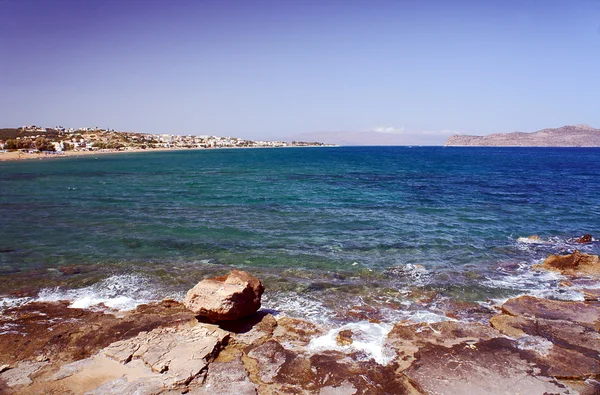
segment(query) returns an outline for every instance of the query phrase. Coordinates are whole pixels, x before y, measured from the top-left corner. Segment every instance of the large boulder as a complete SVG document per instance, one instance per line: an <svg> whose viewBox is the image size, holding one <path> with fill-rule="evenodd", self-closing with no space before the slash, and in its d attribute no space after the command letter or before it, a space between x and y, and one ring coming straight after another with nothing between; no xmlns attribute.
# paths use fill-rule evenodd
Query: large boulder
<svg viewBox="0 0 600 395"><path fill-rule="evenodd" d="M547 270L560 272L561 274L574 276L581 275L589 275L596 276L600 275L600 263L599 256L582 253L578 251L574 251L572 254L562 255L549 255L543 263L541 267Z"/></svg>
<svg viewBox="0 0 600 395"><path fill-rule="evenodd" d="M227 321L236 320L250 315L258 310L261 306L261 297L265 289L259 279L243 271L233 270L227 276L206 279L202 280L195 286L187 292L183 302L185 306L196 314L207 318L213 321Z"/></svg>

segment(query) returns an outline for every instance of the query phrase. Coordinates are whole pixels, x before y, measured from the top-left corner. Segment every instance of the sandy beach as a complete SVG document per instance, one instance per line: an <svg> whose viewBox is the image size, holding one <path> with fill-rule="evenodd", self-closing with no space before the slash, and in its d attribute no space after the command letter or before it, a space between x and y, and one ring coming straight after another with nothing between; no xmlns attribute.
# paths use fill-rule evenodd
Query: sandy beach
<svg viewBox="0 0 600 395"><path fill-rule="evenodd" d="M91 151L68 151L43 153L39 152L35 153L27 153L16 151L0 151L0 162L5 161L16 161L42 159L53 159L73 157L84 156L92 156L112 154L139 153L159 152L168 151L183 151L206 150L242 149L258 149L281 148L292 148L321 147L319 146L288 146L284 147L229 147L207 148L160 148L146 149L124 150L108 150L110 149Z"/></svg>
<svg viewBox="0 0 600 395"><path fill-rule="evenodd" d="M84 156L93 156L111 154L136 153L147 152L172 151L193 150L203 150L206 148L156 148L154 149L122 150L107 150L85 151L68 151L44 153L39 152L37 153L26 153L18 151L13 151L9 152L5 151L0 152L0 161L16 161L25 160L48 159L53 159L73 157Z"/></svg>

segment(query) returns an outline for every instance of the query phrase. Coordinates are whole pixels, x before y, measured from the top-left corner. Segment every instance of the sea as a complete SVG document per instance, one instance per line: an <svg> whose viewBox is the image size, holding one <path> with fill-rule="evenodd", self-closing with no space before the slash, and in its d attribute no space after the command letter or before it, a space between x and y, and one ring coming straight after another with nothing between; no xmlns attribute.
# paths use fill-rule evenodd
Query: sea
<svg viewBox="0 0 600 395"><path fill-rule="evenodd" d="M69 300L72 308L131 310L138 305L167 298L182 300L185 292L201 279L241 268L260 278L266 287L262 309L273 314L341 325L390 325L397 322L486 321L506 299L525 294L558 299L582 300L584 288L600 288L592 279L568 280L559 274L535 269L548 255L573 252L600 253L600 242L581 244L576 240L586 233L600 239L600 148L315 147L313 148L231 149L143 152L0 163L0 315L4 309L35 301Z"/></svg>

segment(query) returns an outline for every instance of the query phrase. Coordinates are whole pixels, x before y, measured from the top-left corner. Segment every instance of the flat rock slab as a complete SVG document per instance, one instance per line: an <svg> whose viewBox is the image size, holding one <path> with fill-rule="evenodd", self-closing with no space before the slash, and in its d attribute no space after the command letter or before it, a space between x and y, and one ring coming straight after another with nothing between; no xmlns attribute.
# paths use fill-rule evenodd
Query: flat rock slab
<svg viewBox="0 0 600 395"><path fill-rule="evenodd" d="M415 359L415 353L421 348L427 345L437 345L447 347L451 347L457 344L464 343L472 344L484 340L489 340L501 336L500 332L489 326L474 323L468 324L450 321L428 324L424 323L407 325L405 324L396 324L387 336L386 345L394 349L397 355L396 362L401 370L408 368Z"/></svg>
<svg viewBox="0 0 600 395"><path fill-rule="evenodd" d="M595 377L600 374L600 333L588 326L581 325L575 321L553 320L523 316L512 316L505 314L493 316L489 323L503 333L518 340L519 348L531 351L530 359L536 362L545 375L563 378L584 380L590 377Z"/></svg>
<svg viewBox="0 0 600 395"><path fill-rule="evenodd" d="M241 359L241 354L228 362L213 362L209 367L206 381L202 387L190 390L187 394L191 395L253 395L257 394L257 386L250 381L248 373Z"/></svg>
<svg viewBox="0 0 600 395"><path fill-rule="evenodd" d="M22 361L17 364L14 368L7 370L0 374L0 381L4 382L8 387L13 387L23 385L28 385L32 383L30 376L35 373L43 367L48 364L48 362L26 361ZM0 394L2 388L0 383Z"/></svg>
<svg viewBox="0 0 600 395"><path fill-rule="evenodd" d="M163 393L164 388L160 379L156 378L143 378L130 382L124 377L122 377L111 381L107 381L95 389L85 393L85 395L124 395L128 394L151 395Z"/></svg>
<svg viewBox="0 0 600 395"><path fill-rule="evenodd" d="M542 299L531 296L522 296L507 301L502 306L503 313L514 316L521 316L529 318L540 318L550 320L558 320L571 321L596 330L600 329L600 304L591 302L586 303L584 302L562 301Z"/></svg>
<svg viewBox="0 0 600 395"><path fill-rule="evenodd" d="M518 338L526 335L535 336L539 336L547 339L556 345L569 349L575 350L584 354L597 357L600 352L600 333L590 328L571 321L557 320L535 319L502 315L498 315L489 320L492 325L506 335Z"/></svg>
<svg viewBox="0 0 600 395"><path fill-rule="evenodd" d="M164 379L167 385L173 385L186 384L207 368L208 364L214 359L228 338L230 334L214 325L202 324L191 326L158 328L148 332L142 332L132 339L116 342L104 349L104 355L126 364L135 358L141 360L155 372L164 374Z"/></svg>
<svg viewBox="0 0 600 395"><path fill-rule="evenodd" d="M290 351L274 340L270 340L262 345L251 350L247 355L255 363L246 363L251 379L259 385L259 393L272 394L385 394L395 394L399 395L420 394L409 382L405 375L397 371L397 367L393 365L383 366L371 360L367 360L360 355L347 355L341 352L331 351L310 355Z"/></svg>
<svg viewBox="0 0 600 395"><path fill-rule="evenodd" d="M43 355L51 356L52 361L70 362L86 358L97 353L101 349L116 341L132 337L143 331L149 331L160 326L177 324L194 320L194 315L180 303L175 301L164 301L159 303L138 306L135 310L126 313L119 317L99 311L70 308L68 302L34 302L16 308L6 309L0 317L0 326L6 325L10 327L11 331L0 336L0 364L15 364L19 361L32 360Z"/></svg>
<svg viewBox="0 0 600 395"><path fill-rule="evenodd" d="M468 344L459 344L449 348L435 345L427 345L417 353L417 360L406 372L407 376L426 393L445 395L467 394L472 395L503 395L526 394L536 395L549 394L572 394L572 390L550 378L539 375L540 371L532 364L521 358L520 352L513 341L507 339L497 338L472 345Z"/></svg>

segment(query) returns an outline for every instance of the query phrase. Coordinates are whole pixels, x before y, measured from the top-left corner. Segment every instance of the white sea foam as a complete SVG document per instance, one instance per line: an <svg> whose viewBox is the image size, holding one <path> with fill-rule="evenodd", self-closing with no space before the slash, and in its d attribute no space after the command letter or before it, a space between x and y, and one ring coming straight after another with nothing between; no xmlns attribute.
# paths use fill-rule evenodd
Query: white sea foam
<svg viewBox="0 0 600 395"><path fill-rule="evenodd" d="M534 351L543 356L547 356L552 348L553 347L553 343L546 339L542 337L536 336L531 336L527 335L522 337L517 340L517 347L522 350L529 350Z"/></svg>
<svg viewBox="0 0 600 395"><path fill-rule="evenodd" d="M9 297L2 297L4 298L0 298L0 314L1 314L7 309L12 308L19 307L31 301L33 299L29 297L21 297L17 298Z"/></svg>
<svg viewBox="0 0 600 395"><path fill-rule="evenodd" d="M407 319L413 322L418 323L425 323L429 324L438 322L451 321L457 321L454 319L446 316L442 314L427 310L416 310L418 311L409 312Z"/></svg>
<svg viewBox="0 0 600 395"><path fill-rule="evenodd" d="M265 294L263 297L262 308L266 310L271 310L277 313L282 313L294 317L300 317L315 322L326 322L332 316L333 312L322 304L321 302L312 298L302 297L294 293L285 293L280 292L273 294Z"/></svg>
<svg viewBox="0 0 600 395"><path fill-rule="evenodd" d="M387 269L387 272L392 275L405 278L410 279L412 285L423 285L427 283L431 274L432 273L423 266L419 264L414 264L408 263L408 264L401 266L394 267Z"/></svg>
<svg viewBox="0 0 600 395"><path fill-rule="evenodd" d="M36 301L47 302L66 300L71 302L69 308L91 308L101 304L112 309L123 311L135 309L138 305L154 301L159 300L148 280L141 276L135 275L116 275L107 278L99 282L87 287L75 289L63 289L59 287L51 289L44 289L40 292Z"/></svg>
<svg viewBox="0 0 600 395"><path fill-rule="evenodd" d="M527 237L519 237L517 238L517 242L521 243L530 244L550 244L550 242L549 241L545 241L536 236L529 236Z"/></svg>
<svg viewBox="0 0 600 395"><path fill-rule="evenodd" d="M20 327L16 324L10 323L6 323L2 325L0 325L0 335L11 334L20 334L24 336L26 335L26 333L22 333L14 329Z"/></svg>
<svg viewBox="0 0 600 395"><path fill-rule="evenodd" d="M599 241L593 238L591 243L582 243L578 242L579 238L563 238L554 236L552 237L545 238L534 236L527 237L517 237L515 247L520 250L529 252L536 251L552 252L548 250L550 249L554 251L572 251L576 250L584 251L588 251L592 250L595 242Z"/></svg>
<svg viewBox="0 0 600 395"><path fill-rule="evenodd" d="M385 365L389 363L393 358L393 352L385 347L385 342L389 333L393 327L391 324L363 322L345 324L338 328L331 330L325 335L312 339L308 346L308 350L312 352L318 352L326 350L335 350L343 352L347 352L358 351L364 353L366 358L375 360L378 364ZM352 333L352 344L342 346L338 344L336 340L339 333L344 330L350 330Z"/></svg>
<svg viewBox="0 0 600 395"><path fill-rule="evenodd" d="M558 282L566 278L559 273L548 271L541 271L531 270L531 264L522 263L514 272L506 272L501 268L494 274L488 277L483 281L483 285L493 288L511 289L518 293L526 294L541 297L549 297L564 300L583 300L583 294L578 289L574 288L567 289L558 286Z"/></svg>

